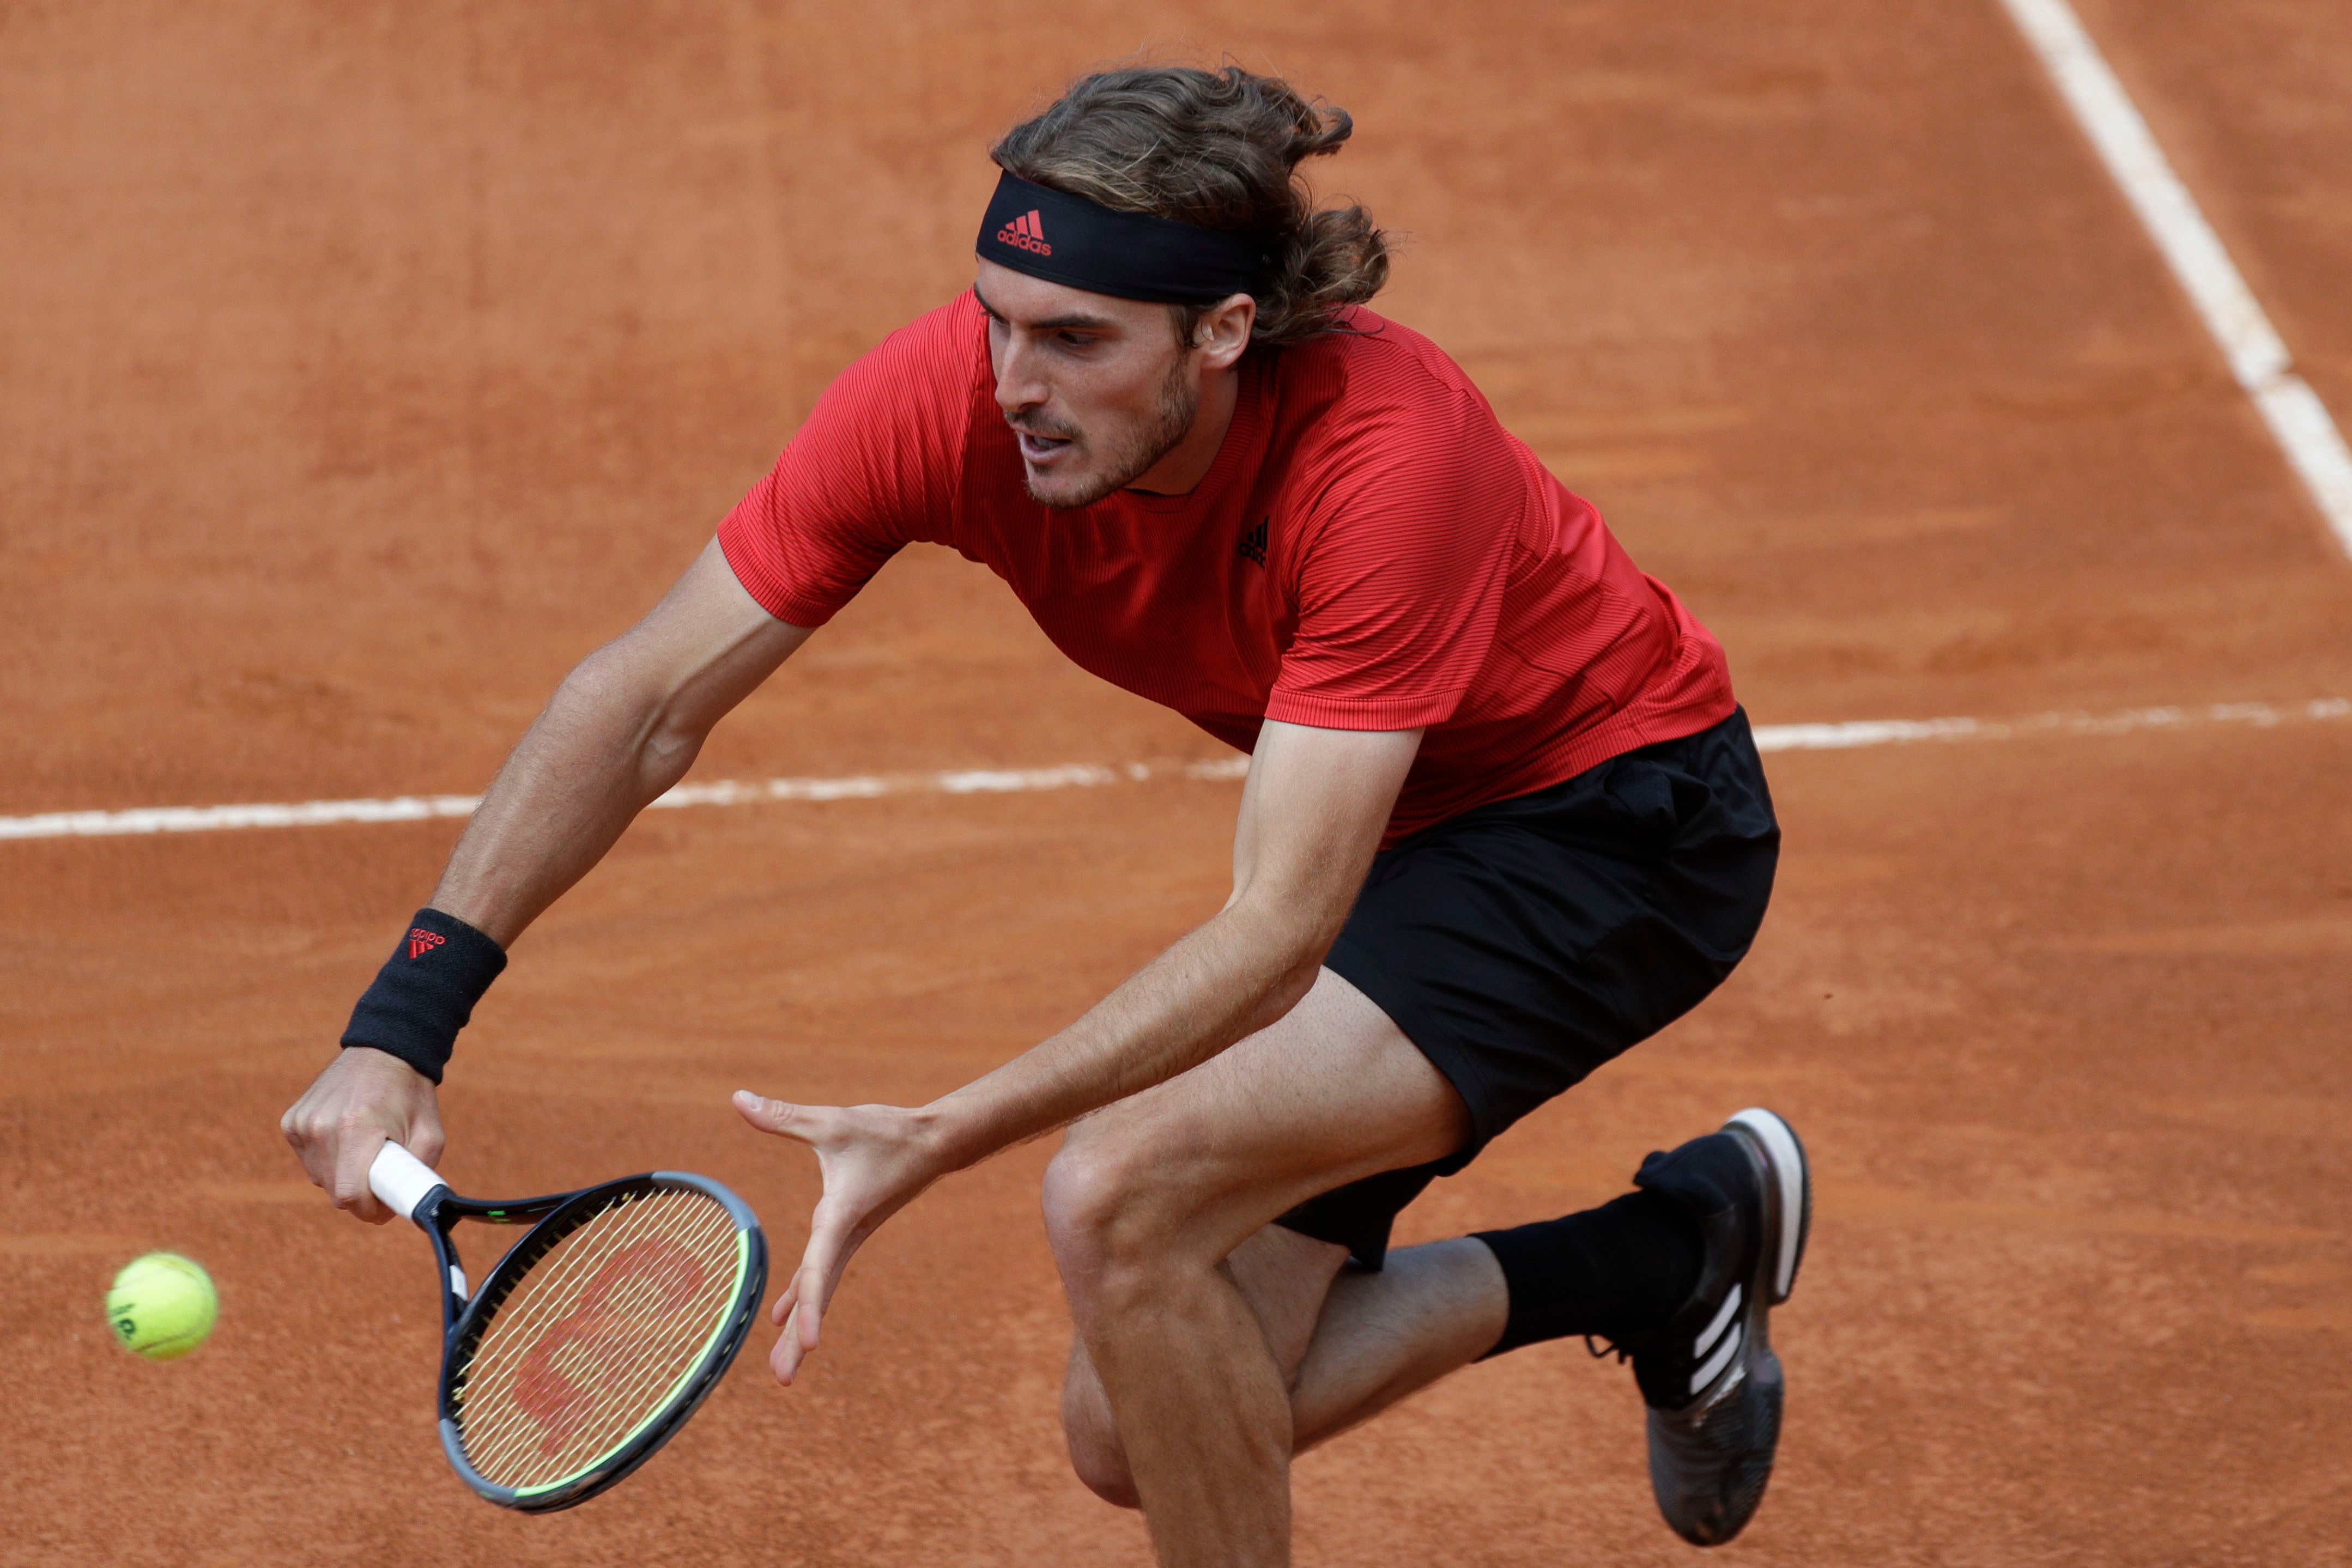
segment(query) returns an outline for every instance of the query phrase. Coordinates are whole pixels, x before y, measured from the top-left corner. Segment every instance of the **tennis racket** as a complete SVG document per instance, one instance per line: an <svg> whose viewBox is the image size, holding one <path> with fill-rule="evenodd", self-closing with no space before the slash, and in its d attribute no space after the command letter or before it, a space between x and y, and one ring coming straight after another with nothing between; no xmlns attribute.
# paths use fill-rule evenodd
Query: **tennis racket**
<svg viewBox="0 0 2352 1568"><path fill-rule="evenodd" d="M551 1511L582 1503L632 1473L682 1426L736 1358L760 1303L766 1281L765 1241L751 1209L723 1186L698 1176L657 1171L563 1194L497 1203L462 1197L404 1147L387 1141L369 1169L370 1190L430 1237L439 1266L445 1341L437 1401L444 1450L458 1476L485 1500L521 1511ZM470 1293L451 1236L459 1219L531 1227Z"/></svg>

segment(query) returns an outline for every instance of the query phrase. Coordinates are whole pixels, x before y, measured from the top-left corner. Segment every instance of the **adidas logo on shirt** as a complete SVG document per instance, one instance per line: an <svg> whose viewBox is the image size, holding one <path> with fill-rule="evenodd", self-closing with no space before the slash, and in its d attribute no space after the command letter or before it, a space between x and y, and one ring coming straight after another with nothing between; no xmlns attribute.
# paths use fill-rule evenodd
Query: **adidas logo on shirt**
<svg viewBox="0 0 2352 1568"><path fill-rule="evenodd" d="M1262 568L1266 564L1269 536L1270 517L1263 519L1254 528L1243 533L1238 541L1237 553Z"/></svg>
<svg viewBox="0 0 2352 1568"><path fill-rule="evenodd" d="M1041 213L1034 208L1028 213L1014 219L1013 223L999 229L993 236L998 243L1030 251L1036 255L1050 256L1054 249L1043 235Z"/></svg>

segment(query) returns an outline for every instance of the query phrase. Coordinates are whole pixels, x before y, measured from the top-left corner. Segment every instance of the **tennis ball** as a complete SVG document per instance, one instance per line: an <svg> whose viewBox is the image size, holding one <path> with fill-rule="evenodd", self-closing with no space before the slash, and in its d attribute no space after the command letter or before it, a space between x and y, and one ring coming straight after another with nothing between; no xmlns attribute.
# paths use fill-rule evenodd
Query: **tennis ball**
<svg viewBox="0 0 2352 1568"><path fill-rule="evenodd" d="M204 1269L187 1258L167 1252L152 1252L131 1261L117 1274L106 1299L107 1317L116 1336L126 1348L150 1360L165 1361L183 1357L205 1343L215 1323L219 1303L213 1282Z"/></svg>

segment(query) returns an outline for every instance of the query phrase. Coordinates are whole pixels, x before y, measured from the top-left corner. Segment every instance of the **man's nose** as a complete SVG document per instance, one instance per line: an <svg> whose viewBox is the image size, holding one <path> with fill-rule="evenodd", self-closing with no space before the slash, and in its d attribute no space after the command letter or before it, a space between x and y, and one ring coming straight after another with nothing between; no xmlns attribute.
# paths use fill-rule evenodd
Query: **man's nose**
<svg viewBox="0 0 2352 1568"><path fill-rule="evenodd" d="M1007 342L1002 353L996 373L996 401L1005 413L1012 413L1036 407L1047 401L1051 390L1034 372L1034 359L1015 337Z"/></svg>

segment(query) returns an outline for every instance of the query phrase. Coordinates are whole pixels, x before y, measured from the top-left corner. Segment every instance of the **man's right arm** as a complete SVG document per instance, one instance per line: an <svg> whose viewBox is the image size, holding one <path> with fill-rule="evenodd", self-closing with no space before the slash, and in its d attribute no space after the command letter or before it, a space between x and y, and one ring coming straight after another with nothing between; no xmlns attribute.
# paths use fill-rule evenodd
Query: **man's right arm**
<svg viewBox="0 0 2352 1568"><path fill-rule="evenodd" d="M712 727L777 668L811 633L773 618L743 589L715 540L643 622L575 667L508 758L465 831L431 898L430 907L465 922L505 949L549 905L599 862L641 810L683 778ZM429 1164L439 1157L442 1140L433 1082L397 1057L360 1045L343 1051L280 1121L313 1182L328 1190L338 1206L376 1224L390 1218L367 1190L366 1171L385 1139L399 1141Z"/></svg>

